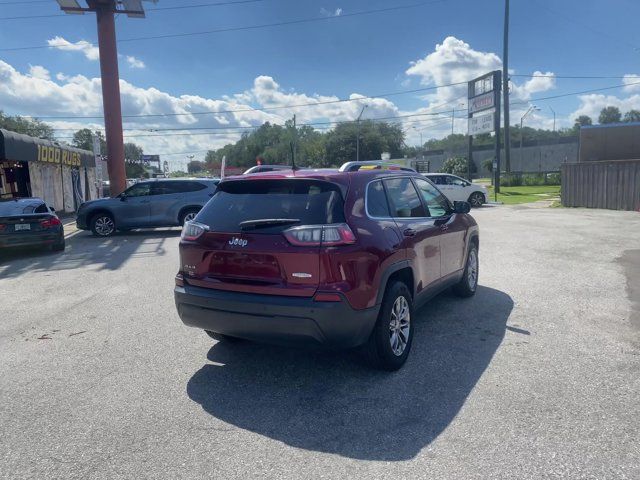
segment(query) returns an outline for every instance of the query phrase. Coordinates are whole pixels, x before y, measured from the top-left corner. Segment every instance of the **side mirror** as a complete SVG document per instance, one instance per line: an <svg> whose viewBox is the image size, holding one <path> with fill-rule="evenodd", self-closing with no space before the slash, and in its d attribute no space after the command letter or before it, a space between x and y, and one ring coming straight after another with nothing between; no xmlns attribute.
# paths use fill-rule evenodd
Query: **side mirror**
<svg viewBox="0 0 640 480"><path fill-rule="evenodd" d="M121 194L117 196L119 197L120 201L126 201L126 197L127 198L125 194L123 193L121 193Z"/></svg>
<svg viewBox="0 0 640 480"><path fill-rule="evenodd" d="M469 203L465 201L455 201L454 204L454 213L463 214L469 213L471 209L471 207Z"/></svg>

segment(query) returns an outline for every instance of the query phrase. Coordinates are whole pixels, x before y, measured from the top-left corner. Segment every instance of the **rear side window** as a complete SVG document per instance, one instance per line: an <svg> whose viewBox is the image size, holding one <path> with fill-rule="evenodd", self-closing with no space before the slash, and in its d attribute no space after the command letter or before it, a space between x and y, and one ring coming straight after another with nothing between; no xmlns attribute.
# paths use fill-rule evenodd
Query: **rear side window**
<svg viewBox="0 0 640 480"><path fill-rule="evenodd" d="M204 184L199 182L191 181L186 181L182 182L178 182L182 184L181 186L182 192L193 192L206 189L208 187Z"/></svg>
<svg viewBox="0 0 640 480"><path fill-rule="evenodd" d="M288 180L279 180L229 181L220 183L215 194L198 216L198 221L208 225L212 231L225 232L237 232L241 230L240 223L252 220L277 219L294 219L298 221L285 225L275 225L253 230L254 233L278 233L291 226L339 223L345 222L343 199L338 185L323 181L286 179Z"/></svg>
<svg viewBox="0 0 640 480"><path fill-rule="evenodd" d="M384 182L386 187L392 214L393 217L404 218L427 217L421 201L409 177L386 180Z"/></svg>
<svg viewBox="0 0 640 480"><path fill-rule="evenodd" d="M367 214L371 217L390 217L389 207L383 185L381 181L377 181L370 183L367 189L367 195L366 199L367 205Z"/></svg>
<svg viewBox="0 0 640 480"><path fill-rule="evenodd" d="M33 202L29 203L21 201L16 201L11 200L7 201L0 202L0 216L6 216L26 214L41 213L47 213L47 209L44 204L34 203ZM40 212L39 208L41 205L44 206L44 210Z"/></svg>

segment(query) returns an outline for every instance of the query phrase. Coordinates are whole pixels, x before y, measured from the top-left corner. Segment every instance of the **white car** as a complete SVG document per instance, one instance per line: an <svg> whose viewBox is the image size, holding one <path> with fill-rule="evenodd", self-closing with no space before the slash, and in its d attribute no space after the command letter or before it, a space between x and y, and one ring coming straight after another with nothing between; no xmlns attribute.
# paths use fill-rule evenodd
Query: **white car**
<svg viewBox="0 0 640 480"><path fill-rule="evenodd" d="M482 185L472 183L464 179L454 175L445 173L428 173L423 175L438 187L437 188L452 202L457 201L465 201L470 203L472 207L479 207L486 203L488 196L488 190Z"/></svg>

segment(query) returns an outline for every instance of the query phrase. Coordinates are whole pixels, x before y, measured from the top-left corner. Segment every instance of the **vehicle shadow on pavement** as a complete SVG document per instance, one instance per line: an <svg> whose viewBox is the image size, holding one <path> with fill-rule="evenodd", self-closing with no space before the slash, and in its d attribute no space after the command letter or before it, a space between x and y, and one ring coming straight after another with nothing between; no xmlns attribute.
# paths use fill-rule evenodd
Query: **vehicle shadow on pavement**
<svg viewBox="0 0 640 480"><path fill-rule="evenodd" d="M25 248L0 250L0 279L18 277L26 273L41 272L47 272L72 269L90 266L102 270L118 270L129 258L146 256L155 257L165 255L166 251L165 244L167 240L179 237L181 233L180 229L163 230L147 230L135 231L119 234L106 238L93 237L89 232L81 232L66 239L66 247L64 252L51 252L42 248Z"/></svg>
<svg viewBox="0 0 640 480"><path fill-rule="evenodd" d="M209 350L208 359L215 364L206 364L192 376L187 386L187 394L208 413L225 422L298 448L336 454L349 458L384 461L399 461L411 459L434 440L453 421L485 370L503 339L507 321L513 307L513 300L502 291L480 286L474 298L462 300L446 292L415 313L415 334L411 354L406 365L398 372L388 373L370 370L354 352L311 351L260 345L249 342L219 342Z"/></svg>

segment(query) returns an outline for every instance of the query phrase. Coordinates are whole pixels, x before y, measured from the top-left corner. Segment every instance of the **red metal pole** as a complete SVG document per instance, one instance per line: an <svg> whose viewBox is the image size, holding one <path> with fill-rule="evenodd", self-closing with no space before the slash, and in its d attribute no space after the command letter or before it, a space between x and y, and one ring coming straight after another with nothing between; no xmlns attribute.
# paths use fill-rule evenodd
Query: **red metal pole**
<svg viewBox="0 0 640 480"><path fill-rule="evenodd" d="M118 59L116 41L114 11L116 2L110 1L105 4L98 4L96 13L97 19L103 102L108 161L107 163L111 195L115 196L126 189L126 178L124 158L123 132L119 80Z"/></svg>

